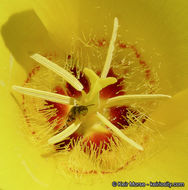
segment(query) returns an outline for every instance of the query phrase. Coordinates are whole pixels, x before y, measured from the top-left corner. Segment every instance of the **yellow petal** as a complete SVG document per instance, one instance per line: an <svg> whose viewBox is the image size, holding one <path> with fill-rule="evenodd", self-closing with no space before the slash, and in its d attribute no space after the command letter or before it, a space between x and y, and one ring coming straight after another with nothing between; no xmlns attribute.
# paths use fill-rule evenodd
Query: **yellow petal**
<svg viewBox="0 0 188 190"><path fill-rule="evenodd" d="M55 47L50 38L48 32L36 14L31 8L32 8L30 4L26 6L19 6L22 2L24 5L24 1L18 1L17 5L11 1L10 4L4 3L0 9L1 13L4 18L4 22L1 23L1 32L2 38L6 46L19 64L27 71L31 70L35 62L28 56L33 53L37 53L37 52L42 54L54 51L57 53L59 51ZM6 10L10 10L9 15L3 14ZM12 10L14 6L19 9ZM21 7L25 7L22 10ZM18 12L15 10L19 10Z"/></svg>
<svg viewBox="0 0 188 190"><path fill-rule="evenodd" d="M188 178L187 170L188 168L187 161L188 153L187 149L188 143L187 139L188 131L187 124L188 126L188 111L187 113L188 101L187 99L188 95L188 89L181 92L176 95L171 99L165 103L162 104L151 117L154 120L164 123L164 125L158 124L157 128L160 130L164 138L164 142L161 143L160 152L157 152L147 160L145 160L139 169L135 169L130 173L133 175L134 170L137 170L134 174L137 179L149 180L158 181L167 181L176 182L180 181L186 183Z"/></svg>
<svg viewBox="0 0 188 190"><path fill-rule="evenodd" d="M188 104L188 98L187 100L188 94L188 89L187 89L183 91L182 91L177 94L171 99L170 98L167 102L163 103L162 104L155 112L151 117L155 120L161 122L165 124L166 125L161 126L162 129L160 130L166 130L166 129L170 130L171 129L175 126L177 127L181 122L183 122L188 119L188 110L187 112Z"/></svg>
<svg viewBox="0 0 188 190"><path fill-rule="evenodd" d="M169 0L165 1L123 1L116 3L113 1L83 1L62 1L64 4L60 6L56 1L40 1L41 5L35 3L37 13L59 47L68 47L72 38L71 32L78 33L72 36L80 36L82 32L88 36L91 30L96 31L97 37L104 37L104 25L107 25L107 33L105 37L109 39L114 16L119 17L120 27L120 31L124 39L132 44L137 42L137 46L145 52L144 57L157 67L161 84L162 93L167 94L173 94L187 88L188 80L187 74L188 66L187 62L188 58L187 50L188 18L187 11L188 3L186 0L182 1L173 1ZM68 187L72 189L82 188L87 189L110 189L112 180L114 180L114 176L110 177L106 182L99 184L86 185L80 184L75 184L74 180L66 181L59 175L54 175L54 170L53 163L44 160L39 155L36 149L31 145L27 141L19 127L21 125L19 109L9 92L9 84L21 84L25 77L25 73L21 66L28 68L27 64L31 63L27 56L30 51L45 51L52 46L54 46L52 42L46 42L49 38L46 34L47 32L38 19L34 16L29 16L23 12L13 16L4 26L3 39L0 39L0 90L1 96L0 101L1 147L3 153L0 158L2 164L0 169L1 185L1 189L60 189ZM154 113L152 118L166 123L165 129L166 130L165 138L168 143L161 152L157 153L150 159L143 162L137 166L116 174L116 179L125 180L133 180L142 181L155 180L182 181L187 183L187 154L187 132L187 92L185 91L176 96ZM0 7L1 24L5 23L7 18L14 12L21 11L26 8L24 3L19 3L27 1L3 1ZM10 54L3 44L3 40L18 62L10 62ZM38 45L38 38L42 41ZM28 26L26 21L30 21ZM35 26L33 31L32 25ZM34 173L33 177L30 173ZM49 187L45 186L49 183Z"/></svg>
<svg viewBox="0 0 188 190"><path fill-rule="evenodd" d="M119 30L122 39L129 43L134 44L138 47L139 51L144 51L144 58L151 64L155 66L159 75L162 88L165 89L162 93L167 94L174 94L188 86L187 72L188 66L187 62L188 60L186 39L187 39L188 18L186 8L188 5L187 1L172 1L168 0L164 2L163 0L155 1L143 1L139 2L130 0L126 1L120 1L115 4L113 0L95 1L79 0L75 2L74 0L68 2L65 0L57 0L53 1L47 0L35 0L33 4L37 14L52 36L56 44L64 50L69 50L72 42L75 43L77 38L81 38L86 44L90 37L88 36L94 36L98 39L104 38L110 40L114 17L118 17L120 25Z"/></svg>
<svg viewBox="0 0 188 190"><path fill-rule="evenodd" d="M187 170L188 170L187 159L188 153L187 148L188 144L187 139L188 130L187 126L188 124L188 120L187 120L177 125L177 127L172 129L166 133L165 137L166 143L166 144L161 145L163 146L160 151L153 155L148 159L144 161L141 165L137 166L131 171L130 171L126 174L121 173L124 177L126 175L130 176L130 180L140 181L151 182L149 181L157 182L155 181L167 182L165 181L174 182L184 182L186 185L188 181L188 177Z"/></svg>
<svg viewBox="0 0 188 190"><path fill-rule="evenodd" d="M72 33L77 33L78 29L78 20L77 18L79 17L78 6L82 6L78 2L58 1L60 0L48 1L43 0L41 1L35 0L34 2L33 0L33 5L38 16L39 16L43 23L47 28L57 46L62 47L65 49L70 46L71 39Z"/></svg>

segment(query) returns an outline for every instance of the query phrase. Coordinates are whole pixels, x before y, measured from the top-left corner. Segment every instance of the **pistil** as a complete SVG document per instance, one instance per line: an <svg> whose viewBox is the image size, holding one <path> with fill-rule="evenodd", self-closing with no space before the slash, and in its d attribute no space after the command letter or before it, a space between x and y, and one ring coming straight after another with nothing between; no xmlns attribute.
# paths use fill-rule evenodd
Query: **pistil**
<svg viewBox="0 0 188 190"><path fill-rule="evenodd" d="M97 104L95 105L99 104L99 93L102 89L111 84L115 84L113 83L117 82L117 79L113 77L104 78L100 78L93 70L86 68L84 70L85 75L89 78L90 83L91 87L90 85L90 90L88 94L86 96L84 102L85 100L85 104Z"/></svg>

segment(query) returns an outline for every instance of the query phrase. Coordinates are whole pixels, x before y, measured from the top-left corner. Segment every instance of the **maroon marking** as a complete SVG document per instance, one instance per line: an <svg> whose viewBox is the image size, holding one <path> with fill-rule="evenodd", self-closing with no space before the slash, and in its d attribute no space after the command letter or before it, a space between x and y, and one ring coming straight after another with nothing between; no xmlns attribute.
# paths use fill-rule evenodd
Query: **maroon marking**
<svg viewBox="0 0 188 190"><path fill-rule="evenodd" d="M39 69L40 71L40 66L36 66L38 67L34 67L28 75L27 79L25 80L24 85L25 87L25 84L30 82L32 77L33 77L33 74L34 76Z"/></svg>
<svg viewBox="0 0 188 190"><path fill-rule="evenodd" d="M151 70L150 73L149 75L149 71L146 71L149 70L149 66L147 65L145 61L141 60L141 54L135 46L136 45L129 45L125 43L122 41L118 41L117 43L119 48L125 49L126 48L130 48L134 53L139 62L143 67L144 69L148 69L145 71L145 75L146 79L149 79L151 76ZM90 43L91 45L91 43L98 47L105 47L106 44L107 46L107 42L103 37L102 39L96 40L92 39ZM112 97L116 96L118 95L112 95ZM103 95L101 96L103 99ZM114 89L114 86L110 86L113 87ZM108 97L106 97L106 98L110 98ZM104 97L105 99L105 95Z"/></svg>
<svg viewBox="0 0 188 190"><path fill-rule="evenodd" d="M145 75L146 79L150 79L151 75L151 71L149 67L146 63L145 61L141 60L141 55L137 49L134 45L126 45L126 44L122 42L118 42L119 47L122 48L128 48L132 49L141 66L143 67L144 70L145 68ZM150 83L151 84L155 83L154 82L154 81Z"/></svg>
<svg viewBox="0 0 188 190"><path fill-rule="evenodd" d="M116 83L110 85L104 88L100 91L100 98L105 99L111 98L117 96L123 95L126 94L122 91L123 89L123 85L121 85L121 83L124 79L123 78L119 78ZM112 69L110 69L108 74L107 77L115 77L117 80L117 75L115 75ZM96 72L99 74L100 74L100 72Z"/></svg>
<svg viewBox="0 0 188 190"><path fill-rule="evenodd" d="M151 76L151 71L149 67L146 63L145 61L141 60L141 56L137 49L134 45L131 45L130 48L134 51L135 55L139 60L140 65L144 68L142 69L145 69L145 75L146 79L149 79Z"/></svg>
<svg viewBox="0 0 188 190"><path fill-rule="evenodd" d="M75 89L71 84L67 83L66 84L67 92L68 96L76 98L79 98L81 96L81 92Z"/></svg>
<svg viewBox="0 0 188 190"><path fill-rule="evenodd" d="M107 150L108 146L109 148L110 142L110 138L113 138L111 132L97 132L87 137L83 140L83 144L84 144L88 147L90 148L88 149L92 151L91 148L96 151L96 156L98 156L98 154L102 154L103 150ZM100 151L99 153L99 150L100 144L102 144ZM84 152L86 152L86 149L84 149Z"/></svg>
<svg viewBox="0 0 188 190"><path fill-rule="evenodd" d="M145 75L146 79L150 79L151 75L151 69L150 71L149 66L144 62L146 61L140 60L139 61L140 65L142 66L145 71ZM156 81L152 80L153 81L149 83L152 84Z"/></svg>
<svg viewBox="0 0 188 190"><path fill-rule="evenodd" d="M68 138L62 141L55 144L54 145L57 151L59 150L63 150L65 149L69 150L69 151L73 149L74 145L75 141L76 142L81 138L83 137L79 134L75 132L76 133L71 134ZM59 147L56 146L59 145Z"/></svg>
<svg viewBox="0 0 188 190"><path fill-rule="evenodd" d="M67 83L66 84L67 92L68 96L72 97L77 98L81 96L81 92L75 89L71 84ZM84 88L82 89L87 93L88 93L90 88L88 79L86 77L81 71L80 73L80 78L78 80L80 81ZM76 78L77 72L76 67L75 66L72 70L71 69L72 73Z"/></svg>
<svg viewBox="0 0 188 190"><path fill-rule="evenodd" d="M109 111L110 111L110 120L112 124L116 126L116 127L120 129L124 129L123 125L124 126L128 126L127 117L126 118L127 112L127 108L129 107L125 106L121 106L119 107L111 107Z"/></svg>
<svg viewBox="0 0 188 190"><path fill-rule="evenodd" d="M68 54L67 59L71 59L71 55L69 55Z"/></svg>
<svg viewBox="0 0 188 190"><path fill-rule="evenodd" d="M25 86L25 84L30 82L32 77L32 76L36 74L36 72L40 70L40 66L35 66L37 67L34 67L28 75L28 76L24 82L23 86ZM30 121L26 113L26 109L24 108L23 110L23 114L26 122L28 125L28 127L32 126L30 125ZM23 99L22 105L24 106L25 104L25 97L26 96L22 95L22 101Z"/></svg>
<svg viewBox="0 0 188 190"><path fill-rule="evenodd" d="M61 88L63 87L58 86L57 85L54 89L55 92L62 95L65 95L65 93L63 89Z"/></svg>
<svg viewBox="0 0 188 190"><path fill-rule="evenodd" d="M146 65L145 61L141 60L139 62L143 67L147 67L147 63Z"/></svg>
<svg viewBox="0 0 188 190"><path fill-rule="evenodd" d="M149 79L151 74L151 70L147 69L146 71L145 69L146 78L148 78Z"/></svg>
<svg viewBox="0 0 188 190"><path fill-rule="evenodd" d="M53 123L56 118L58 120L58 124L57 127L56 125L54 129L56 130L62 125L63 121L65 118L65 117L68 113L68 105L58 103L49 101L46 100L46 105L51 106L53 107L48 109L54 109L54 107L57 111L56 112L56 116L51 117L48 121L51 123ZM66 95L65 94L63 90L60 86L56 86L54 90L57 93L62 95Z"/></svg>
<svg viewBox="0 0 188 190"><path fill-rule="evenodd" d="M140 54L134 45L129 46L131 47L135 54L137 58L140 58Z"/></svg>
<svg viewBox="0 0 188 190"><path fill-rule="evenodd" d="M108 45L106 40L103 38L102 39L94 40L96 39L91 39L89 43L90 45L93 44L98 47L104 47Z"/></svg>
<svg viewBox="0 0 188 190"><path fill-rule="evenodd" d="M123 129L127 126L129 126L129 124L127 120L128 106L122 106L116 107L114 106L109 109L110 116L110 120L112 124L113 124L120 129ZM136 118L132 118L134 122L135 121L136 121L139 116L139 112L135 110L129 110L134 116ZM146 120L146 118L143 118L141 121L143 124Z"/></svg>
<svg viewBox="0 0 188 190"><path fill-rule="evenodd" d="M96 170L92 170L83 172L79 170L75 169L69 168L70 171L74 173L81 174L97 174L97 171Z"/></svg>
<svg viewBox="0 0 188 190"><path fill-rule="evenodd" d="M101 39L97 41L97 45L98 47L102 47L106 45L106 40L105 39Z"/></svg>
<svg viewBox="0 0 188 190"><path fill-rule="evenodd" d="M123 49L127 48L127 45L126 44L122 42L118 42L119 47Z"/></svg>

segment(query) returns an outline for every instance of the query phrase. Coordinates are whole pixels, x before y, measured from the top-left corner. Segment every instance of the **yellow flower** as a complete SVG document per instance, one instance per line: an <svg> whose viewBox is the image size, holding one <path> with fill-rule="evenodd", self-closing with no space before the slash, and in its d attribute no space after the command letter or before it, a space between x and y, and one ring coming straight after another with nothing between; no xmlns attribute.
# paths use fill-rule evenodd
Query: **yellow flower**
<svg viewBox="0 0 188 190"><path fill-rule="evenodd" d="M73 189L80 188L85 189L112 188L112 181L157 182L187 182L187 158L188 154L187 150L188 118L187 110L188 103L187 98L188 94L187 85L188 80L187 55L187 23L188 17L186 10L188 3L184 1L138 1L122 1L118 2L112 1L74 1L70 2L56 0L52 1L34 1L32 5L20 0L16 1L3 2L0 9L1 26L1 46L0 87L1 97L0 101L1 144L1 178L0 189L57 189L68 188ZM129 153L133 161L130 167L124 167L120 171L109 174L99 174L84 175L78 180L73 175L67 176L66 166L60 166L58 171L54 156L41 157L41 149L37 149L28 139L38 142L35 138L28 138L28 131L24 134L23 120L28 117L33 129L39 130L33 127L34 120L43 122L33 110L41 109L41 101L35 100L33 105L33 98L26 98L25 105L20 105L23 101L20 95L15 93L11 89L12 85L18 85L22 86L25 80L25 86L41 90L52 91L53 84L63 83L53 72L44 69L37 74L32 75L31 69L36 68L37 63L32 60L30 56L40 63L42 58L38 53L56 62L69 59L72 55L77 58L77 67L81 67L80 62L86 62L86 66L94 62L97 68L92 70L102 72L103 65L101 65L105 60L111 35L113 20L116 16L119 21L119 27L117 39L114 43L115 48L114 59L118 62L119 58L126 54L125 61L132 65L128 67L131 74L126 81L130 86L126 87L128 94L140 93L152 94L157 92L174 96L169 101L161 103L152 113L144 124L156 133L146 131L150 139L148 144L143 142L144 136L138 136L145 133L135 130L138 135L134 134L132 128L123 133L139 141L132 143L124 135L124 139L139 149L144 147L144 151L135 151L140 153L141 157L135 157L133 148ZM95 95L107 84L111 84L115 82L113 77L103 80L87 68L85 72L91 84L98 80L98 85L94 85L88 96L82 92L81 102L93 105L98 101ZM75 153L71 163L63 162L75 169L78 167L77 163L79 152ZM54 144L53 138L40 129L40 136L46 138ZM97 116L104 124L109 124L105 117L101 114L101 108ZM124 162L122 153L126 153L126 149L114 155L112 163L121 156ZM121 73L123 69L118 64L116 72ZM42 142L43 149L51 147ZM73 86L80 88L73 78ZM90 46L94 47L91 52L86 49ZM122 137L112 126L112 131ZM81 169L85 162L82 157L81 164ZM151 71L145 68L146 61ZM26 113L23 117L23 107L26 108ZM143 71L146 78L140 77ZM128 50L124 52L125 45ZM49 83L47 87L42 84ZM55 136L55 143L57 140L58 136ZM33 80L28 82L28 77ZM70 67L70 63L64 65ZM146 79L150 75L150 80ZM114 168L119 170L119 166ZM68 99L69 103L73 100ZM83 51L78 48L82 47ZM53 127L57 126L56 122ZM54 114L53 110L50 114Z"/></svg>

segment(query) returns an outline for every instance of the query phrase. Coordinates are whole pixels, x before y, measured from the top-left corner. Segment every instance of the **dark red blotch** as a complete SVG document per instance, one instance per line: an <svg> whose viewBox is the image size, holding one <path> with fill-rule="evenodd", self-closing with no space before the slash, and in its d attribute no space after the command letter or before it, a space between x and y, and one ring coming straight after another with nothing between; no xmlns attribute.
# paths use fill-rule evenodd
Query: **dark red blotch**
<svg viewBox="0 0 188 190"><path fill-rule="evenodd" d="M111 98L117 96L126 94L122 91L123 89L123 85L120 83L125 79L121 78L117 79L118 78L116 74L113 72L112 68L111 68L108 73L107 77L115 77L117 80L117 82L108 86L104 88L100 91L100 98L105 99ZM100 74L100 72L97 73Z"/></svg>
<svg viewBox="0 0 188 190"><path fill-rule="evenodd" d="M111 132L97 132L99 133L95 133L83 140L83 144L84 142L87 147L88 147L90 151L95 150L96 152L96 156L97 156L103 152L103 150L107 150L110 144L110 139L113 139L112 134ZM86 148L85 147L84 152L86 152ZM102 145L102 146L100 145L101 143ZM100 146L100 150L99 148Z"/></svg>
<svg viewBox="0 0 188 190"><path fill-rule="evenodd" d="M77 98L81 96L81 92L75 89L71 84L67 83L66 84L67 92L68 96L72 97ZM87 93L88 93L90 89L89 82L85 75L85 73L84 75L81 71L80 73L80 78L78 80L80 81L84 88L82 89ZM75 66L71 71L74 76L76 77L77 75L77 70Z"/></svg>
<svg viewBox="0 0 188 190"><path fill-rule="evenodd" d="M63 118L64 119L68 112L68 107L67 105L54 102L48 101L46 99L46 105L51 106L52 106L53 110L54 108L58 111L56 111L56 116L51 117L48 121L51 123L53 123L56 118L58 120L58 124L57 127L56 125L54 129L56 130L57 129L61 126L62 122ZM65 95L65 93L61 87L60 86L56 86L54 90L57 93L63 95Z"/></svg>
<svg viewBox="0 0 188 190"><path fill-rule="evenodd" d="M111 123L115 125L117 128L122 129L123 129L129 126L131 124L129 123L128 122L128 117L127 119L128 109L130 107L126 106L121 106L115 107L116 106L109 108L110 119ZM134 118L131 119L133 120L129 122L133 122L137 120L137 119L140 115L138 111L131 109L128 110L134 115ZM146 118L142 118L141 122L144 123L146 120Z"/></svg>
<svg viewBox="0 0 188 190"><path fill-rule="evenodd" d="M109 111L110 113L110 120L112 124L113 124L120 129L121 129L125 128L122 126L128 126L127 117L126 117L128 109L127 111L127 108L129 107L125 106L121 106L119 107L111 107Z"/></svg>
<svg viewBox="0 0 188 190"><path fill-rule="evenodd" d="M81 138L82 138L82 136L75 132L76 133L71 134L68 138L58 143L54 144L57 151L64 150L64 149L69 150L69 151L73 149L75 143Z"/></svg>

